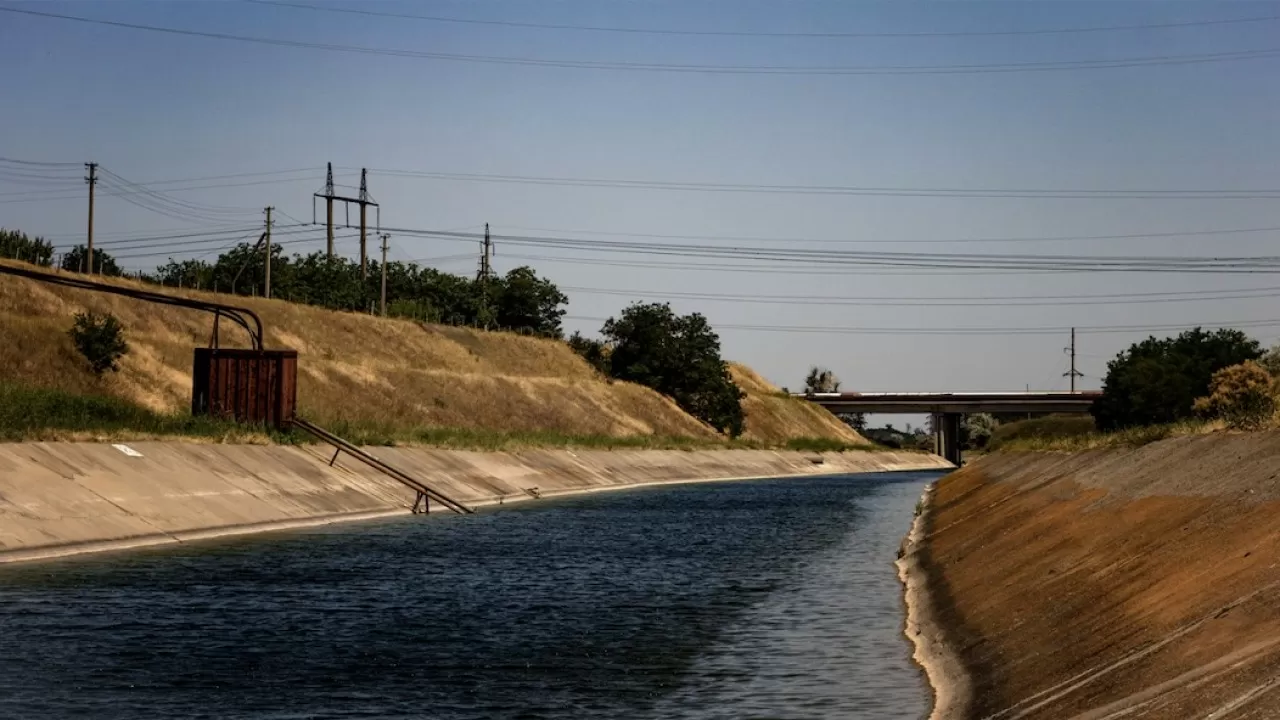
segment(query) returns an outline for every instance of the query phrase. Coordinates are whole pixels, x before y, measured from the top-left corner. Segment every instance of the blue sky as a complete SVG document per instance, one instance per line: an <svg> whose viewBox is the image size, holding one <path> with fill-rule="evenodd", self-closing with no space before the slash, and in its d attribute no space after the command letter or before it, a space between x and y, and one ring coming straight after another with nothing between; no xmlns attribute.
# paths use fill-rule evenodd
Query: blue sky
<svg viewBox="0 0 1280 720"><path fill-rule="evenodd" d="M256 225L268 203L306 222L327 161L339 166L338 183L354 185L365 166L386 227L473 229L488 221L497 233L628 239L610 233L765 237L789 248L1137 255L1276 255L1277 232L1027 243L917 243L966 238L1112 235L1280 226L1276 200L1159 200L891 197L721 193L488 183L379 175L384 170L785 185L935 188L1280 189L1280 59L1049 72L922 75L786 76L648 72L500 65L265 46L0 13L0 156L41 161L96 162L135 182L300 169L298 173L223 180L236 186L173 192L186 201L245 210L215 215L231 227ZM586 32L393 19L239 2L9 2L0 7L229 34L437 53L546 59L732 66L946 66L1184 55L1280 48L1278 21L1104 32L1036 35L826 38L717 37ZM1280 2L883 3L806 0L366 2L324 6L487 20L623 27L777 32L952 33L1189 22L1280 15ZM673 292L850 297L992 297L1152 292L1280 285L1269 275L1040 274L962 275L913 272L738 272L582 264L579 260L679 261L497 245L496 265L502 271L526 262L571 291L570 318L616 314L629 298L590 290L636 290L635 300ZM721 332L725 353L794 388L812 363L831 366L851 390L1064 389L1066 334L1008 336L871 335L769 332L726 328ZM916 328L1150 325L1280 319L1275 297L1188 303L943 307L778 305L710 300L672 300L678 310L703 312L718 325ZM84 185L73 168L63 180L37 184L0 178L0 224L50 236L64 248L84 239ZM162 217L108 196L99 202L97 230L104 247L135 234L205 230L210 223ZM472 274L474 243L394 236L392 256ZM1145 333L1080 334L1082 387L1097 387L1107 359ZM206 254L217 245L176 247L178 258ZM128 267L149 267L165 257L125 257ZM570 319L567 328L595 332L599 321ZM319 249L323 242L292 244L291 251ZM1268 343L1280 335L1273 327L1256 333Z"/></svg>

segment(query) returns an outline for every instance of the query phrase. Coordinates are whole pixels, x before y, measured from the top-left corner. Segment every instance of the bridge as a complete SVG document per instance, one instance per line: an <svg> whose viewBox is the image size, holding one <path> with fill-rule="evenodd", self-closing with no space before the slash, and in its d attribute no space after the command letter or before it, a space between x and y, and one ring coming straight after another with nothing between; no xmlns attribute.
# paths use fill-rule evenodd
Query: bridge
<svg viewBox="0 0 1280 720"><path fill-rule="evenodd" d="M1095 391L1078 392L897 393L885 392L861 393L815 393L794 395L820 405L833 413L881 413L932 414L936 452L959 467L962 459L959 443L960 420L963 415L975 413L1087 413L1102 393Z"/></svg>

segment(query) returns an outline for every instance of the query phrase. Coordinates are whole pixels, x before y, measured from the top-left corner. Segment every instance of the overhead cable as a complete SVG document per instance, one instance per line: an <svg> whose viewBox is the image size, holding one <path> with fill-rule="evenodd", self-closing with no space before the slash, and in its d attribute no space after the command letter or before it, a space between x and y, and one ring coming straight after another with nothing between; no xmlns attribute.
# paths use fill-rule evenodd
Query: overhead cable
<svg viewBox="0 0 1280 720"><path fill-rule="evenodd" d="M11 7L0 7L0 12L166 34L295 48L380 56L500 65L643 72L680 73L720 75L831 76L878 75L965 75L1009 73L1066 71L1180 65L1270 59L1280 57L1280 47L1238 51L1175 55L1139 56L1103 59L983 64L963 64L922 66L769 66L697 65L528 58L458 54L313 42L184 29L101 19Z"/></svg>
<svg viewBox="0 0 1280 720"><path fill-rule="evenodd" d="M645 28L528 22L505 20L488 20L370 10L366 8L350 8L322 6L277 0L243 0L249 3L326 12L434 22L546 30L560 30L626 34L778 38L943 38L1075 34L1216 26L1279 21L1280 17L1276 15L1194 21L1016 30L869 32L835 31L745 31Z"/></svg>

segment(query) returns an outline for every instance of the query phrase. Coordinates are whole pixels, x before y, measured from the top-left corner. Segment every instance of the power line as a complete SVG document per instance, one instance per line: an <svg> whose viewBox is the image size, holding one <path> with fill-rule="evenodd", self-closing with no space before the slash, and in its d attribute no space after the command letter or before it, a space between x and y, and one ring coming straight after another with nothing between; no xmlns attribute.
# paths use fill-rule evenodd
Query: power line
<svg viewBox="0 0 1280 720"><path fill-rule="evenodd" d="M165 250L130 253L125 253L114 256L118 259L129 259L145 257L154 257L179 255L185 252L193 252L193 250L177 251L170 249ZM289 245L302 243L321 242L325 238L317 236L318 237L296 238L277 242L273 241L274 245ZM228 250L250 238L246 238L220 248L216 248L209 253ZM346 240L357 237L357 234L337 236L335 240Z"/></svg>
<svg viewBox="0 0 1280 720"><path fill-rule="evenodd" d="M703 293L695 292L623 290L601 288L559 286L563 291L594 295L630 297L778 305L822 306L927 307L1008 307L1149 304L1177 302L1199 302L1280 297L1280 285L1253 291L1199 291L1097 295L980 297L922 298L888 297L849 297Z"/></svg>
<svg viewBox="0 0 1280 720"><path fill-rule="evenodd" d="M1046 327L1041 326L1019 327L934 327L913 328L901 327L859 327L768 325L721 323L712 323L716 330L734 330L789 333L812 333L836 335L969 335L995 336L1046 335L1065 334L1071 330L1071 326ZM1195 328L1259 328L1280 327L1280 319L1221 322L1207 322L1191 324L1145 325L1114 325L1110 326L1076 327L1079 334L1095 334L1180 331ZM566 315L564 319L593 322L604 322L608 318Z"/></svg>
<svg viewBox="0 0 1280 720"><path fill-rule="evenodd" d="M539 176L420 171L370 168L381 175L426 179L561 186L732 193L770 193L814 195L925 197L1051 199L1158 199L1177 200L1200 199L1280 199L1280 189L1025 189L1003 188L928 188L813 185L753 184Z"/></svg>
<svg viewBox="0 0 1280 720"><path fill-rule="evenodd" d="M76 169L78 173L78 169L82 167L82 162L60 162L34 161L4 157L0 157L0 163L12 164L36 167L61 168Z"/></svg>
<svg viewBox="0 0 1280 720"><path fill-rule="evenodd" d="M1280 57L1280 48L1267 48L1245 51L1083 60L923 66L775 66L685 65L680 64L563 60L456 54L310 42L212 32L139 24L0 6L0 12L175 35L286 47L369 55L501 65L624 71L707 74L844 76L859 75L968 75L1002 73L1059 71L1181 65L1265 59Z"/></svg>
<svg viewBox="0 0 1280 720"><path fill-rule="evenodd" d="M981 269L939 269L897 270L848 268L839 270L825 269L820 265L804 268L781 268L774 266L725 263L705 263L608 260L573 257L516 254L506 253L503 258L523 261L561 263L607 267L659 269L665 271L723 272L769 275L795 275L807 277L841 277L865 275L879 277L891 277L904 276L916 277L1022 275L1061 275L1086 272L1088 270L1046 269L1039 270ZM1243 270L1229 271L1215 270L1219 274L1271 274L1272 270Z"/></svg>
<svg viewBox="0 0 1280 720"><path fill-rule="evenodd" d="M1082 241L1120 239L1136 239L1189 237L1280 232L1280 226L1217 229L1168 232L1151 232L1099 235L1057 236L973 237L942 239L901 239L887 240L812 238L808 237L771 237L749 236L666 234L549 228L525 226L507 226L519 230L592 236L717 241L774 243L821 244L853 245L858 244L957 244L980 243L1024 243Z"/></svg>
<svg viewBox="0 0 1280 720"><path fill-rule="evenodd" d="M1072 34L1199 27L1266 22L1280 20L1280 16L1264 16L1228 19L1124 25L1016 30L913 32L849 32L827 31L812 32L693 30L581 25L474 19L319 6L276 0L243 0L249 3L327 12L435 22L547 30L562 30L609 33L656 35L782 38L887 38L980 37Z"/></svg>
<svg viewBox="0 0 1280 720"><path fill-rule="evenodd" d="M218 214L244 215L248 213L248 208L216 206L193 202L172 197L141 184L130 181L108 169L104 169L104 173L116 183L163 203L195 211Z"/></svg>
<svg viewBox="0 0 1280 720"><path fill-rule="evenodd" d="M1115 272L1185 272L1280 271L1280 256L1096 256L1078 255L987 254L886 252L685 245L653 242L588 240L552 237L498 235L494 238L510 244L607 254L611 253L700 258L714 258L833 267L845 265L934 269L992 269ZM407 228L388 228L394 232L468 242L481 238L477 234L419 230Z"/></svg>

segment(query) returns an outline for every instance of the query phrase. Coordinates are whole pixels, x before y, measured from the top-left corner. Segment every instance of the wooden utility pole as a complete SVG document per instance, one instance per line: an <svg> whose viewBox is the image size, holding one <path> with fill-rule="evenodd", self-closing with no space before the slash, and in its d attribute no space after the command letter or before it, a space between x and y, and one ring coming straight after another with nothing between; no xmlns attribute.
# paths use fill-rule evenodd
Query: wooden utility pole
<svg viewBox="0 0 1280 720"><path fill-rule="evenodd" d="M1070 368L1069 372L1063 374L1070 378L1070 393L1076 393L1076 377L1084 377L1082 373L1078 372L1076 368L1076 330L1073 326L1071 330L1071 342L1069 347L1064 350L1070 355Z"/></svg>
<svg viewBox="0 0 1280 720"><path fill-rule="evenodd" d="M98 164L94 162L85 163L88 170L88 175L85 179L89 187L88 206L87 242L86 246L87 264L87 274L93 274L94 265L93 261L94 219L94 206Z"/></svg>
<svg viewBox="0 0 1280 720"><path fill-rule="evenodd" d="M270 300L271 294L271 270L272 262L271 239L271 232L273 223L272 216L273 206L267 206L264 211L266 216L264 239L264 253L265 257L264 268L264 297Z"/></svg>
<svg viewBox="0 0 1280 720"><path fill-rule="evenodd" d="M381 287L380 314L385 317L386 313L387 277L387 263L388 241L391 236L387 233L382 233L380 236L382 240L381 255Z"/></svg>

